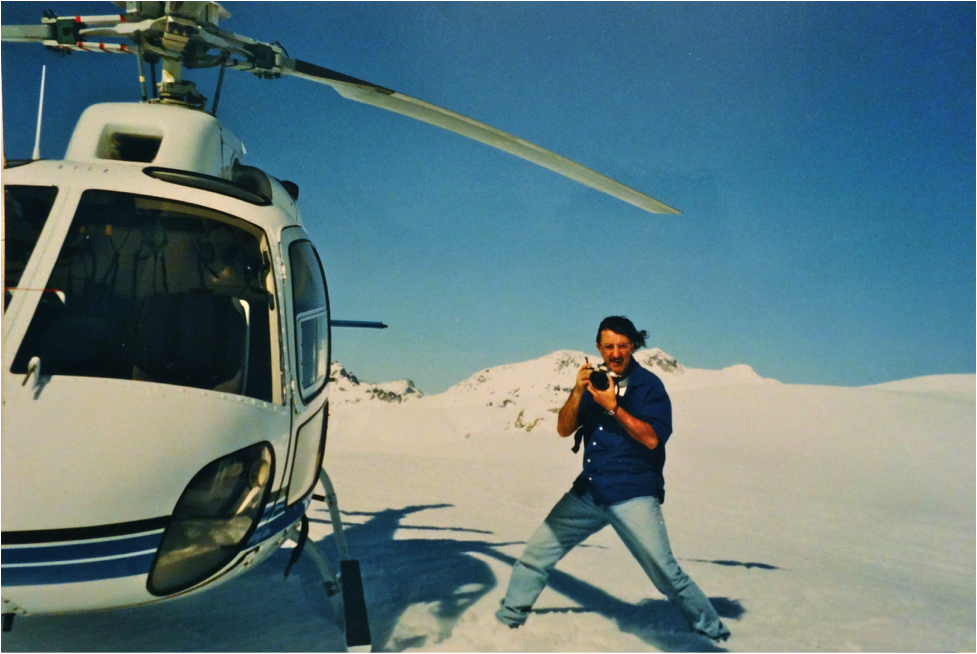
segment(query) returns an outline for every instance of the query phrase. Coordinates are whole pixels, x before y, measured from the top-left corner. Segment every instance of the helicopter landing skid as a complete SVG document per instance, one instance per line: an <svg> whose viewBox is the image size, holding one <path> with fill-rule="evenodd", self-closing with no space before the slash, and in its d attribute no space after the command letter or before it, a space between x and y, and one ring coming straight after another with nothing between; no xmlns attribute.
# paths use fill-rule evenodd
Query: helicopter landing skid
<svg viewBox="0 0 977 654"><path fill-rule="evenodd" d="M302 550L310 555L321 575L327 595L334 604L341 603L341 611L336 612L342 616L346 640L347 651L356 652L372 652L372 642L359 564L358 560L352 559L347 546L335 491L324 467L320 472L319 478L325 490L324 496L314 495L313 499L326 502L333 527L333 533L340 560L340 571L338 576L314 541L303 543L301 536L291 532L288 537L295 541L298 547L306 545Z"/></svg>

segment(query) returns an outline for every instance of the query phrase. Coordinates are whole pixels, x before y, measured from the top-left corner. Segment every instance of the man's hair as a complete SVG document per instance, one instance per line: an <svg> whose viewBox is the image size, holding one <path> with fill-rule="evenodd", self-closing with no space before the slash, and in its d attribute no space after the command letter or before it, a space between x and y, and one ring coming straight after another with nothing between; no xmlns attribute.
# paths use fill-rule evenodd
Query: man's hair
<svg viewBox="0 0 977 654"><path fill-rule="evenodd" d="M627 318L623 316L610 316L601 321L597 334L596 341L599 346L602 332L608 330L626 337L630 340L633 345L635 350L645 346L648 334L646 330L638 331L632 322Z"/></svg>

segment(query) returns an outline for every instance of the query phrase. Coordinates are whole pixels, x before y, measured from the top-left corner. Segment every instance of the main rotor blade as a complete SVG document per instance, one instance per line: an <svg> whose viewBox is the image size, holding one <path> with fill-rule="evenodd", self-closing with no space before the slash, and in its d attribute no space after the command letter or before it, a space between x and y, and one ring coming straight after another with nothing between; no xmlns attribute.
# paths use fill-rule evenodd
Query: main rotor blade
<svg viewBox="0 0 977 654"><path fill-rule="evenodd" d="M40 42L53 39L51 28L47 25L2 25L0 28L0 40L10 42Z"/></svg>
<svg viewBox="0 0 977 654"><path fill-rule="evenodd" d="M376 85L299 60L282 57L279 61L283 73L331 86L344 98L386 109L454 132L522 158L647 211L660 214L680 214L680 211L593 170L522 139L462 115Z"/></svg>

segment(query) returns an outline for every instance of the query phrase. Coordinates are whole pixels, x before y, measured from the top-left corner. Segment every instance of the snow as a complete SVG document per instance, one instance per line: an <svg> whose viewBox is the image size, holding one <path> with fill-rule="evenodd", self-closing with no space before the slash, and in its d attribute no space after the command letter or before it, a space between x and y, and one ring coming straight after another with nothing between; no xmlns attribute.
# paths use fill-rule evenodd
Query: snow
<svg viewBox="0 0 977 654"><path fill-rule="evenodd" d="M715 371L688 369L658 350L638 352L662 378L673 400L675 432L668 444L666 518L673 549L683 567L713 601L734 635L722 648L732 651L930 651L975 650L975 375L944 375L858 388L792 385L764 379L746 365ZM585 355L561 350L536 360L481 371L442 394L389 403L373 399L350 381L348 393L363 392L360 402L333 403L326 464L338 492L351 552L360 559L375 648L393 651L709 651L713 645L690 634L682 617L653 587L611 529L596 534L561 561L525 627L510 631L492 617L522 545L580 470L579 456L570 452L571 440L555 435L555 415ZM286 581L280 577L290 552L284 549L247 576L183 600L105 613L20 618L2 640L3 650L340 651L344 641L313 564L304 556ZM313 504L311 536L330 557L336 556L325 506Z"/></svg>
<svg viewBox="0 0 977 654"><path fill-rule="evenodd" d="M863 387L885 390L914 393L938 394L962 400L972 399L975 395L975 375L957 374L955 375L933 375L885 383Z"/></svg>

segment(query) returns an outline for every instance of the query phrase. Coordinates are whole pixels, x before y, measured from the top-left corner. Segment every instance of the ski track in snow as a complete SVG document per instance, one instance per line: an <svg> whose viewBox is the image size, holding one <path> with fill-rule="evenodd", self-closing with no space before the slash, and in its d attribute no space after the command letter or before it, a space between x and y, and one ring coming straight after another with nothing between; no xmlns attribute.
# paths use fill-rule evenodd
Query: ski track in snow
<svg viewBox="0 0 977 654"><path fill-rule="evenodd" d="M721 648L691 634L681 615L653 587L611 529L594 535L559 563L526 626L515 631L498 624L493 616L524 543L579 472L579 456L570 452L571 440L555 436L555 416L585 355L565 350L534 361L482 371L443 394L387 403L410 383L384 384L390 395L349 387L361 401L333 405L326 464L338 492L351 550L360 561L375 649L391 651L973 651L975 647L975 375L944 375L858 388L789 385L763 379L746 365L711 372L687 369L656 349L639 358L661 376L673 399L675 432L668 444L666 518L673 549L681 565L711 599L734 635ZM19 618L1 641L5 651L342 651L344 641L336 608L326 598L314 565L304 556L286 581L281 576L291 550L284 549L248 575L179 601L97 613ZM331 559L336 560L327 510L313 503L311 536Z"/></svg>

